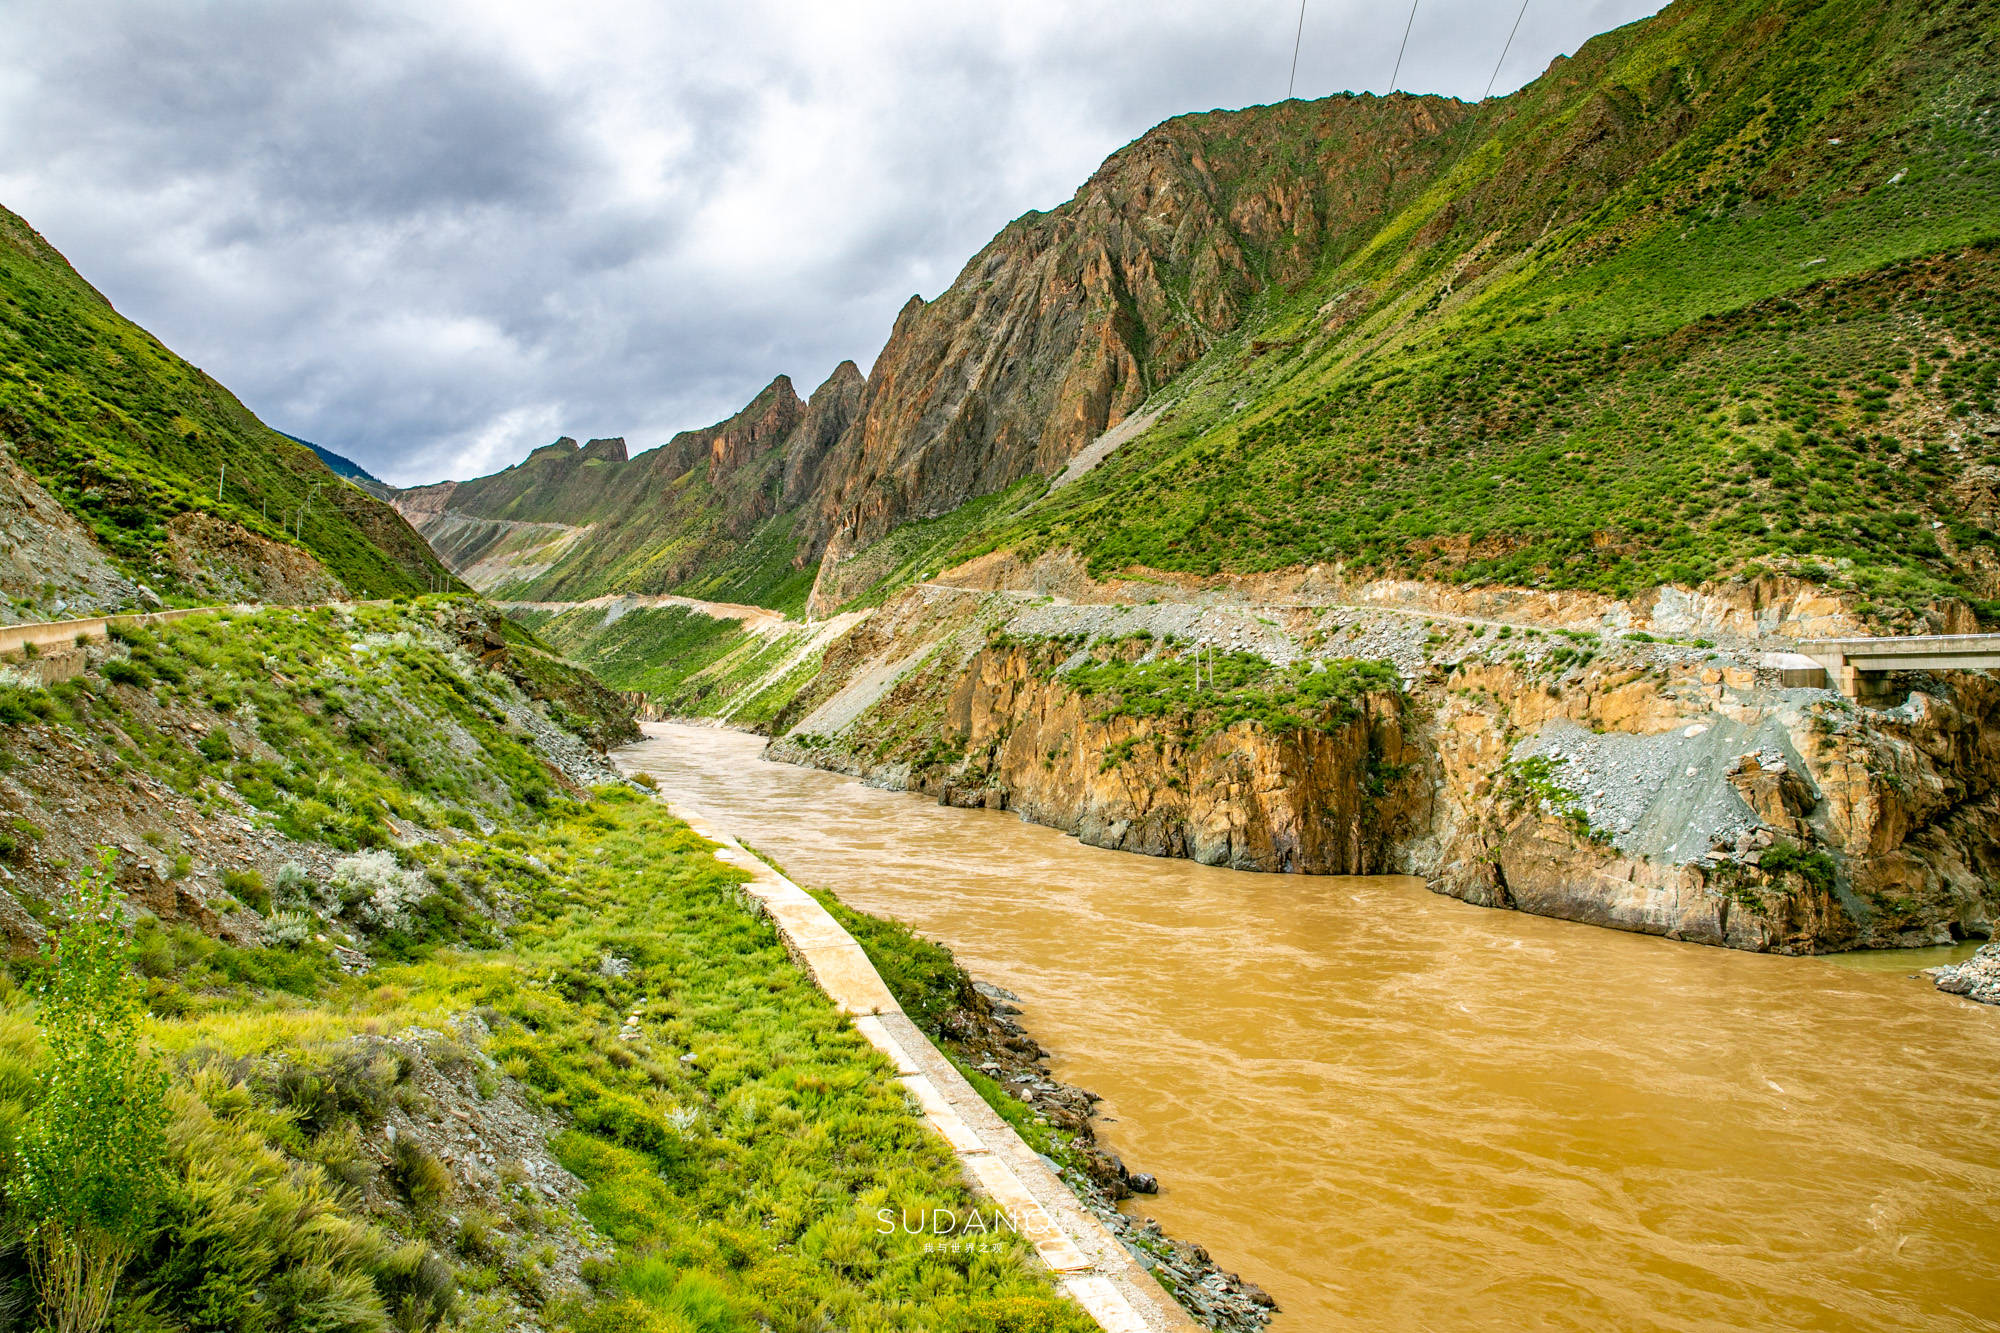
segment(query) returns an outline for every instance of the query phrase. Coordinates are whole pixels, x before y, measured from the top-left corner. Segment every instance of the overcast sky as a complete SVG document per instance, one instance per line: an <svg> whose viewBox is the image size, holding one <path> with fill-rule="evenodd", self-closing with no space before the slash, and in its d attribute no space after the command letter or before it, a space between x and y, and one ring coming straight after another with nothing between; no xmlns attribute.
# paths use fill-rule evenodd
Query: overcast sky
<svg viewBox="0 0 2000 1333"><path fill-rule="evenodd" d="M272 426L320 442L399 484L490 472L557 436L625 435L636 451L729 414L780 371L807 393L845 357L867 369L909 295L935 296L1006 220L1066 200L1103 157L1171 114L1282 99L1300 10L1295 0L1012 0L1007 4L737 0L731 3L275 0L0 0L0 201L42 231L122 311L222 381ZM1399 0L1307 0L1297 95L1387 89L1409 11ZM1517 10L1513 0L1420 0L1398 85L1474 98L1485 88ZM1655 0L1532 0L1494 91L1512 90L1596 33L1658 9Z"/></svg>

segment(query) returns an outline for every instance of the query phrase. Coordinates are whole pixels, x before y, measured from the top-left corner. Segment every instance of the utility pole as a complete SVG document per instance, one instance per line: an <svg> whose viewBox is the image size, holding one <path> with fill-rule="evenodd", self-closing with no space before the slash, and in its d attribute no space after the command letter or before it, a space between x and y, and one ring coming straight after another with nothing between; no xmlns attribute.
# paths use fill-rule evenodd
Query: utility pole
<svg viewBox="0 0 2000 1333"><path fill-rule="evenodd" d="M220 467L218 478L217 505L221 503L223 496L223 486L226 475L226 463Z"/></svg>
<svg viewBox="0 0 2000 1333"><path fill-rule="evenodd" d="M303 522L312 500L316 497L317 492L325 483L316 483L299 509L295 527L295 540L302 542Z"/></svg>

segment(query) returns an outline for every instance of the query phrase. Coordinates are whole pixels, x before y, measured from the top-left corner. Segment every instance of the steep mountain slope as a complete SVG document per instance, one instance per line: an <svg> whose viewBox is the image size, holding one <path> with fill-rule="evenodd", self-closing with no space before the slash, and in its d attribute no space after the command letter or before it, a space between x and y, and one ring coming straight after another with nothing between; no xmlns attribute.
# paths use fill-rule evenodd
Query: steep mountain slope
<svg viewBox="0 0 2000 1333"><path fill-rule="evenodd" d="M655 456L656 484L680 484L671 503L626 511L499 478L402 503L513 523L591 525L587 542L544 527L509 530L524 572L508 588L541 597L722 587L750 601L825 558L812 609L826 613L877 586L881 576L995 550L1077 549L1098 573L1130 566L1202 576L1337 564L1345 577L1397 576L1632 593L1782 572L1841 587L1884 625L1991 612L2000 590L1996 537L1994 254L1984 244L2000 231L2000 8L1978 0L1933 5L1682 0L1653 18L1597 38L1518 93L1473 107L1438 97L1345 97L1175 118L1113 156L1067 204L1011 223L936 301L909 305L864 386L852 378L817 440L733 473L720 456L686 485L687 435ZM898 526L1066 469L1052 495L1012 492L915 540ZM498 529L469 545L437 518L459 569L483 558ZM774 386L733 422L798 411Z"/></svg>
<svg viewBox="0 0 2000 1333"><path fill-rule="evenodd" d="M1108 159L1071 200L1047 214L1031 213L1004 228L934 303L911 300L877 361L859 421L838 449L807 538L816 547L835 534L852 544L877 538L907 517L927 517L1035 472L1050 474L1236 326L1265 292L1296 286L1326 260L1357 247L1447 163L1456 146L1449 132L1471 109L1447 98L1342 98L1172 119Z"/></svg>
<svg viewBox="0 0 2000 1333"><path fill-rule="evenodd" d="M1485 108L1458 161L1353 254L1335 256L1313 280L1208 357L1165 398L1159 424L1011 527L969 548L1078 549L1098 571L1142 566L1199 575L1340 563L1348 574L1594 589L1613 596L1785 570L1850 590L1895 622L1955 598L2000 611L2000 539L1994 535L1996 291L2000 275L2000 8L1988 3L1771 5L1685 0L1653 19L1598 39L1519 94Z"/></svg>
<svg viewBox="0 0 2000 1333"><path fill-rule="evenodd" d="M310 600L338 589L366 596L421 590L449 577L416 533L383 503L344 483L309 449L266 427L228 391L121 316L20 218L0 208L0 453L10 452L19 466L0 468L9 508L29 515L57 503L87 529L97 550L76 551L74 532L49 538L78 559L116 573L96 577L101 596L82 592L86 582L12 579L1 589L28 614L49 611L59 599L66 607L117 606L139 579L170 595Z"/></svg>

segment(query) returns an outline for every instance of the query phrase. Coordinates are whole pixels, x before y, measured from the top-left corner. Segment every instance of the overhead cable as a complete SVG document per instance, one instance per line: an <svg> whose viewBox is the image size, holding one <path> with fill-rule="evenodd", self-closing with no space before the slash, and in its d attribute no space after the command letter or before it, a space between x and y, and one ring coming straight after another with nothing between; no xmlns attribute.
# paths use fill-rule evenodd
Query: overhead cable
<svg viewBox="0 0 2000 1333"><path fill-rule="evenodd" d="M1528 6L1529 0L1522 0L1516 19L1482 96L1482 102L1490 95L1515 37Z"/></svg>
<svg viewBox="0 0 2000 1333"><path fill-rule="evenodd" d="M1296 71L1302 37L1303 20L1305 12L1306 0L1301 0L1295 43L1294 55L1291 67L1291 75L1288 80L1287 101L1292 98L1295 85Z"/></svg>
<svg viewBox="0 0 2000 1333"><path fill-rule="evenodd" d="M1400 72L1400 65L1407 47L1408 40L1420 0L1413 0L1409 17L1406 23L1406 29L1402 39L1388 91L1390 93L1395 92Z"/></svg>

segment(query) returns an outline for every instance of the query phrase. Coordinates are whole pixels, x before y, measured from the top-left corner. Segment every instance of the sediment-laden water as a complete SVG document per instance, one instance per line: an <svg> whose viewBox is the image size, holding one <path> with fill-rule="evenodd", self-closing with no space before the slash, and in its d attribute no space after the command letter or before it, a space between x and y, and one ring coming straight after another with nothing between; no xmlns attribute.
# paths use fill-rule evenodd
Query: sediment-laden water
<svg viewBox="0 0 2000 1333"><path fill-rule="evenodd" d="M1003 813L949 809L817 771L763 762L758 737L657 724L623 761L653 774L676 806L704 812L808 882L947 942L973 973L1021 995L1028 1029L1057 1054L1056 1075L1105 1096L1103 1140L1164 1187L1137 1207L1273 1293L1284 1308L1275 1329L2000 1329L2000 1012L1944 996L1900 969L1737 953L1467 906L1402 879L1255 875L1094 849Z"/></svg>

